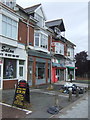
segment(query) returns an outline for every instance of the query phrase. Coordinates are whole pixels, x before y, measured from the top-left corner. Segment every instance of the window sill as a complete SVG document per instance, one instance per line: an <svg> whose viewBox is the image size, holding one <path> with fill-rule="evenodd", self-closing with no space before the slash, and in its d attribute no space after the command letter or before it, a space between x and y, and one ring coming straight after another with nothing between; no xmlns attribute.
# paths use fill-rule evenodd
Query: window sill
<svg viewBox="0 0 90 120"><path fill-rule="evenodd" d="M18 78L15 78L11 79L3 79L3 81L10 80L18 80Z"/></svg>
<svg viewBox="0 0 90 120"><path fill-rule="evenodd" d="M15 39L2 35L0 35L0 36L5 38L8 39L15 41L19 41L16 39Z"/></svg>

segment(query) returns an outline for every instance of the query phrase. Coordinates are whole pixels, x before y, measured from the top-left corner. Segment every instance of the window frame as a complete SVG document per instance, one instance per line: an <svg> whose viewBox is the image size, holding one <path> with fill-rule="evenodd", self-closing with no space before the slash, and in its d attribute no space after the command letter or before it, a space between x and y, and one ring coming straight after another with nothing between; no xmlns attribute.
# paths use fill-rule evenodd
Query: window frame
<svg viewBox="0 0 90 120"><path fill-rule="evenodd" d="M19 74L19 78L24 78L24 74L25 62L23 60L19 60ZM23 76L20 76L20 67L24 68L23 69ZM23 62L23 64L21 63L20 62Z"/></svg>
<svg viewBox="0 0 90 120"><path fill-rule="evenodd" d="M5 15L4 14L2 15L2 26L4 26L4 27L2 27L2 35L6 37L11 39L17 40L18 39L18 34L17 34L18 33L18 22L15 20ZM11 26L11 30L9 31L9 34L8 34L8 29ZM13 31L14 29L15 31ZM5 30L5 33L4 33ZM4 27L6 27L4 28ZM5 24L6 24L6 25ZM5 25L5 26L4 25ZM9 26L9 27L8 27Z"/></svg>
<svg viewBox="0 0 90 120"><path fill-rule="evenodd" d="M45 49L48 50L48 35L40 31L36 31L34 32L34 47L39 47L43 49ZM39 37L38 38L40 39L38 40L39 44L38 44L39 46L36 45L36 39L35 38L36 38L35 34L37 34L37 33L39 34ZM43 44L42 43L44 42L44 43L46 43L45 45L46 47L43 47ZM46 37L46 39L44 39ZM42 46L41 46L42 45Z"/></svg>

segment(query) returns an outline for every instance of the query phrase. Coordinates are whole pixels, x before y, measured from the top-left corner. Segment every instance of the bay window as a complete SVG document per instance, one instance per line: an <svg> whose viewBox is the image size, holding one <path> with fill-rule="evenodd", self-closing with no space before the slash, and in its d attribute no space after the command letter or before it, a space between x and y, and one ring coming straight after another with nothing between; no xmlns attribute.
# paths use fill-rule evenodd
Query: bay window
<svg viewBox="0 0 90 120"><path fill-rule="evenodd" d="M48 49L48 36L47 35L40 32L35 32L35 46L43 48Z"/></svg>
<svg viewBox="0 0 90 120"><path fill-rule="evenodd" d="M55 45L55 53L64 55L64 45L58 42L56 42Z"/></svg>

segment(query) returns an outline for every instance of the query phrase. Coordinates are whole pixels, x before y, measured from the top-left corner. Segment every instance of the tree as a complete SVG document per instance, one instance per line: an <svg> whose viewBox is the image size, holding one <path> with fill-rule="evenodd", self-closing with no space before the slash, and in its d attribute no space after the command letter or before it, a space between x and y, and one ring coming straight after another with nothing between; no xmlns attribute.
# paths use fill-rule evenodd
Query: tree
<svg viewBox="0 0 90 120"><path fill-rule="evenodd" d="M76 76L83 77L87 77L88 71L88 64L87 55L88 57L87 52L83 51L81 52L76 54L75 56L76 62L75 66L77 67L76 74Z"/></svg>

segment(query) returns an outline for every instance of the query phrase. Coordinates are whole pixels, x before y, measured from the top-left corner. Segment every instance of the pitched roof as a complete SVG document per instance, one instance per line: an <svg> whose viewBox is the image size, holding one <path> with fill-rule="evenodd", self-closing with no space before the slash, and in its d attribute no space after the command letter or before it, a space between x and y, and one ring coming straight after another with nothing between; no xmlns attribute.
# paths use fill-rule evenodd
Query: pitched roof
<svg viewBox="0 0 90 120"><path fill-rule="evenodd" d="M65 29L64 24L62 19L57 19L55 20L54 20L46 22L46 26L51 27L49 28L54 27L58 27L61 31L65 31Z"/></svg>
<svg viewBox="0 0 90 120"><path fill-rule="evenodd" d="M32 6L24 9L27 13L30 13L35 11L41 4L37 4L37 5Z"/></svg>

